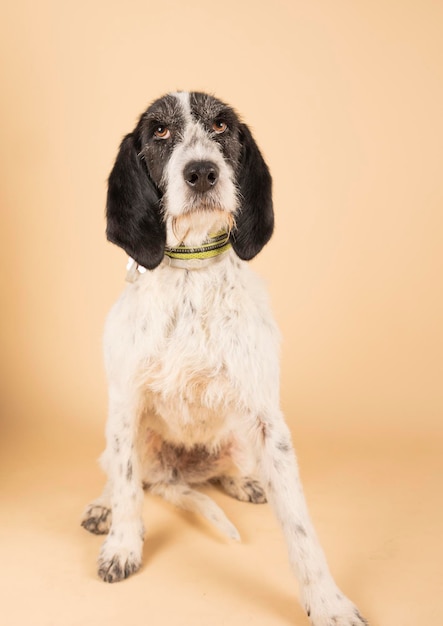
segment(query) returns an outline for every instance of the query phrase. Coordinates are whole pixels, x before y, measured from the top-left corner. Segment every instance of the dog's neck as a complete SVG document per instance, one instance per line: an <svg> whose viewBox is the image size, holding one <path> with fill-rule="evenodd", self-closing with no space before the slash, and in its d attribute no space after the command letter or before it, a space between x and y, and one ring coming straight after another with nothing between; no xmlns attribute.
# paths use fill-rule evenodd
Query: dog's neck
<svg viewBox="0 0 443 626"><path fill-rule="evenodd" d="M163 263L171 267L189 270L199 270L219 262L232 247L229 238L229 234L225 231L219 231L218 233L211 235L199 246L188 246L181 244L176 247L166 247ZM147 271L145 268L139 265L130 257L127 267L126 281L133 282L137 279L138 275Z"/></svg>

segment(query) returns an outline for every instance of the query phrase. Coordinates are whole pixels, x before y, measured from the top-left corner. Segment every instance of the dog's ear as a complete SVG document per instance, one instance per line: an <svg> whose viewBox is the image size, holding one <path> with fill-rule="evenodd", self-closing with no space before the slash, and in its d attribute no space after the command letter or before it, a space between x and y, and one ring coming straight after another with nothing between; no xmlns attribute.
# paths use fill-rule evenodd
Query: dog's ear
<svg viewBox="0 0 443 626"><path fill-rule="evenodd" d="M231 242L236 253L242 260L249 260L256 256L272 236L274 224L274 218L272 198L272 179L268 168L249 129L244 123L240 125L240 138L242 145L242 150L237 179L240 195L240 206L236 216L236 226L231 235Z"/></svg>
<svg viewBox="0 0 443 626"><path fill-rule="evenodd" d="M166 230L160 211L160 194L151 180L145 165L139 154L140 146L137 145L136 134L132 133L123 138L117 158L108 180L107 209L107 228L106 232L108 240L120 246L140 265L148 269L154 269L163 259L166 237Z"/></svg>

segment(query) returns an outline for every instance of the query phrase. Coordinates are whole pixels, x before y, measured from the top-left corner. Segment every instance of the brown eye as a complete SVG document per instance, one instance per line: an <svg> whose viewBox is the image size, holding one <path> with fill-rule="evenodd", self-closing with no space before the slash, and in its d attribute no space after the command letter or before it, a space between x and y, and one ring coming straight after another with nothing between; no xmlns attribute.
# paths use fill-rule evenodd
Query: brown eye
<svg viewBox="0 0 443 626"><path fill-rule="evenodd" d="M162 125L158 125L155 130L154 132L154 136L160 139L168 139L170 136L170 132L168 128L166 126Z"/></svg>
<svg viewBox="0 0 443 626"><path fill-rule="evenodd" d="M218 120L213 123L212 127L215 133L220 134L225 132L227 128L227 124L223 121L222 120Z"/></svg>

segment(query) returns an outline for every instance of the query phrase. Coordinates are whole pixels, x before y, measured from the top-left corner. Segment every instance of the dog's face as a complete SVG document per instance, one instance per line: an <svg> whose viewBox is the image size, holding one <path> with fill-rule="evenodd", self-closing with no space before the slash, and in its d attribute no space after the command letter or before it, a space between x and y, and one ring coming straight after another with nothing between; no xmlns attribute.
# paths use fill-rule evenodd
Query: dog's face
<svg viewBox="0 0 443 626"><path fill-rule="evenodd" d="M232 109L215 98L199 93L180 93L163 97L151 105L141 119L140 130L142 141L142 152L150 177L162 195L161 205L167 230L167 244L176 245L185 240L189 245L198 245L203 241L209 230L216 230L221 227L232 230L233 218L238 206L237 188L235 182L241 151L239 132L240 121Z"/></svg>
<svg viewBox="0 0 443 626"><path fill-rule="evenodd" d="M167 95L155 101L141 117L134 131L125 137L109 179L107 210L108 225L107 230L108 238L122 247L138 263L149 269L155 268L162 260L165 246L181 244L197 245L203 242L210 232L223 228L230 232L230 238L235 251L242 259L249 259L256 255L269 239L273 229L273 216L270 173L247 126L241 122L233 109L214 97L201 93L181 92Z"/></svg>

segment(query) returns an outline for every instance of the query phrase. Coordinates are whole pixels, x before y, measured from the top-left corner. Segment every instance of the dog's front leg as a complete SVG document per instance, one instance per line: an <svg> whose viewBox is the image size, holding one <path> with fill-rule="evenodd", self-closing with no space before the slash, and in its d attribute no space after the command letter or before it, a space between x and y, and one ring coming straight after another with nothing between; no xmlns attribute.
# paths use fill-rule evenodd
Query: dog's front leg
<svg viewBox="0 0 443 626"><path fill-rule="evenodd" d="M300 480L296 458L293 449L289 431L279 411L272 419L262 418L256 419L250 432L258 463L259 475L266 490L268 498L283 529L288 548L290 561L299 582L301 599L313 626L362 626L367 624L353 603L344 596L335 583L330 572L323 552L309 516Z"/></svg>
<svg viewBox="0 0 443 626"><path fill-rule="evenodd" d="M110 392L109 413L106 432L107 446L102 459L103 465L108 474L108 482L112 515L112 521L109 533L101 548L98 565L99 576L106 582L117 582L127 577L139 569L141 563L144 531L142 517L143 491L141 478L137 439L139 424L139 413L137 405L132 402L128 402L125 396Z"/></svg>

